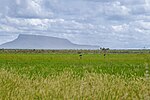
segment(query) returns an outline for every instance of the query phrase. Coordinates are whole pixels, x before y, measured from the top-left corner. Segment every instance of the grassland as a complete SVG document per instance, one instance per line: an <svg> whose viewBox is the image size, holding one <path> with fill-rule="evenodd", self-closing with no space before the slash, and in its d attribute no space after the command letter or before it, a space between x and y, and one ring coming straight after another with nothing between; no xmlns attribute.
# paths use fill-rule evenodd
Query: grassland
<svg viewBox="0 0 150 100"><path fill-rule="evenodd" d="M45 100L54 99L64 100L68 99L85 100L116 100L138 99L149 100L150 98L150 81L148 77L150 70L149 66L150 64L150 54L146 53L147 54L139 54L141 53L133 54L107 54L105 58L102 54L83 54L81 60L78 54L74 53L74 54L65 54L58 53L60 54L44 53L23 53L21 52L17 53L13 53L15 52L9 53L4 52L0 54L0 99L4 100L10 99L14 100L15 99L25 99L23 100L31 99L29 100L36 99L41 99Z"/></svg>

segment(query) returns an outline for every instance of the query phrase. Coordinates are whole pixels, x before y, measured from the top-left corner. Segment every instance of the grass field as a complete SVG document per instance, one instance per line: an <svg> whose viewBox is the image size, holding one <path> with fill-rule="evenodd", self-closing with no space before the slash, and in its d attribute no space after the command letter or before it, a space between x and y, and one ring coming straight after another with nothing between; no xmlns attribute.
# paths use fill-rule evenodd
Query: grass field
<svg viewBox="0 0 150 100"><path fill-rule="evenodd" d="M150 81L148 77L150 70L150 54L107 54L105 58L103 55L95 54L83 54L81 60L78 54L48 54L50 53L45 54L39 53L41 54L32 53L34 54L28 53L29 54L23 53L1 53L0 56L0 99L4 100L11 99L26 99L24 100L31 99L41 99L45 100L54 99L64 100L68 99L83 100L118 100L137 99L150 100Z"/></svg>

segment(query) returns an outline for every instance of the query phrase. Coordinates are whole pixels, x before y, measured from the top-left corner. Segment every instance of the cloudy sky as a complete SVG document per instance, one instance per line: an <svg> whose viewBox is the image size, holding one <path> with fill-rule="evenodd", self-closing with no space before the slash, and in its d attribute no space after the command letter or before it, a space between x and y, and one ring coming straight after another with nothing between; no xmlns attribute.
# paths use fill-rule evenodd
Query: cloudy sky
<svg viewBox="0 0 150 100"><path fill-rule="evenodd" d="M20 34L32 34L50 36L65 38L69 40L74 43L83 44L91 44L98 45L102 47L117 48L137 48L150 47L150 0L0 0L0 44L6 42L11 41L16 38Z"/></svg>

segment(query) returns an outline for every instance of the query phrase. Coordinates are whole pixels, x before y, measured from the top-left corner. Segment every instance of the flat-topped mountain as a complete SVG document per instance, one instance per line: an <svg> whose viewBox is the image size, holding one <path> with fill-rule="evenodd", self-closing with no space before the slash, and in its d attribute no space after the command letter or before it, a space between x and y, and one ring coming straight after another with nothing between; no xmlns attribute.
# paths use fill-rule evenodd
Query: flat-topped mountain
<svg viewBox="0 0 150 100"><path fill-rule="evenodd" d="M68 40L66 39L54 37L45 36L35 35L26 35L22 34L18 36L18 38L10 42L5 43L1 45L0 44L0 48L9 49L96 49L100 48L98 46L84 45L80 45L72 43Z"/></svg>

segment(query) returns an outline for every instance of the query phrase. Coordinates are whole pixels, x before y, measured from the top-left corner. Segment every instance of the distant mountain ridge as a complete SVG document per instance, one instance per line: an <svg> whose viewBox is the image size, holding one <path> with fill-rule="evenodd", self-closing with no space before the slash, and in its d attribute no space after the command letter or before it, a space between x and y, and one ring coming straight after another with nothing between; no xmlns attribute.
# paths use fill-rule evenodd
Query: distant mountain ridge
<svg viewBox="0 0 150 100"><path fill-rule="evenodd" d="M0 48L9 49L96 49L100 48L98 46L86 45L80 45L72 43L68 40L66 39L54 37L47 36L35 35L30 35L20 34L17 39L14 40L10 42L5 43L1 45L0 44Z"/></svg>

